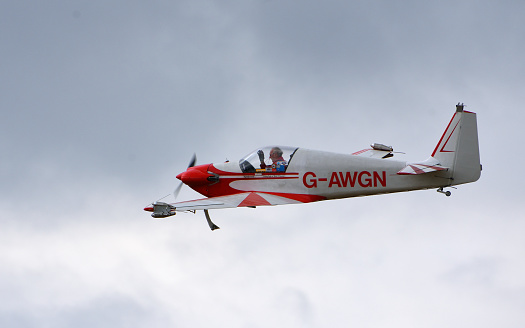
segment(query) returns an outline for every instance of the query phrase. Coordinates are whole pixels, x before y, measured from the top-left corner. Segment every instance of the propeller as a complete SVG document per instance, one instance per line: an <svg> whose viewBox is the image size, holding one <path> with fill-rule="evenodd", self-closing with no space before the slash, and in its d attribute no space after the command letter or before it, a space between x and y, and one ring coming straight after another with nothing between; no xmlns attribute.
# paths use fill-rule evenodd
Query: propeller
<svg viewBox="0 0 525 328"><path fill-rule="evenodd" d="M182 183L181 181L175 189L173 193L175 199L177 199L179 193L183 185L183 181ZM197 160L196 155L195 153L194 153L191 159L187 168L187 169L192 167L195 166Z"/></svg>
<svg viewBox="0 0 525 328"><path fill-rule="evenodd" d="M164 203L160 203L159 201L169 196L169 194L162 198L158 201L147 206L145 210L152 212L155 212L151 215L155 218L163 218L169 216L175 215L176 208L168 204ZM220 228L212 222L209 214L208 209L204 209L204 213L209 226L212 231ZM179 193L184 183L181 181L177 186L173 192L174 199L177 199ZM194 153L190 161L186 170L190 168L195 166L197 161L196 154ZM207 178L210 182L211 180L208 179L213 177L211 176ZM218 182L218 174L216 177Z"/></svg>

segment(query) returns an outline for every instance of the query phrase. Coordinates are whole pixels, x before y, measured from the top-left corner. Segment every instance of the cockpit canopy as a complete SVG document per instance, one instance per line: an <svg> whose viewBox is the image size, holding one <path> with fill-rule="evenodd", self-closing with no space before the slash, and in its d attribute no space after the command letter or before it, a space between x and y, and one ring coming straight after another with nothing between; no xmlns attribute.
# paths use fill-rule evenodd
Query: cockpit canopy
<svg viewBox="0 0 525 328"><path fill-rule="evenodd" d="M297 147L279 146L269 146L258 148L242 158L239 162L240 167L243 173L268 172L285 172L295 152L298 148Z"/></svg>

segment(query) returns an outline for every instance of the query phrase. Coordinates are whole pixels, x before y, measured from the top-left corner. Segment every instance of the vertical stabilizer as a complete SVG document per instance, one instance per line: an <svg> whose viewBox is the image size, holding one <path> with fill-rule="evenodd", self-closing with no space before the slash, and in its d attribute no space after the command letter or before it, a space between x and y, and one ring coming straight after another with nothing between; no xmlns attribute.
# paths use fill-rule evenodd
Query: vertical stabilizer
<svg viewBox="0 0 525 328"><path fill-rule="evenodd" d="M431 156L438 160L441 165L449 168L446 176L451 179L450 185L456 185L475 181L479 179L481 171L479 152L476 113L464 111L463 104L456 105L456 111L445 131Z"/></svg>

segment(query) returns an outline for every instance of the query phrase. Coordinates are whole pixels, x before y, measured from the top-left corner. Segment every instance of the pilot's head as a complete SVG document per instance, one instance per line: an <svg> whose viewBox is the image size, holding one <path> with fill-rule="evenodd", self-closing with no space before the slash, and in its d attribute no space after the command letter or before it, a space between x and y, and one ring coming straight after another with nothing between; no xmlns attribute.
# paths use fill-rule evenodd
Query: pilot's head
<svg viewBox="0 0 525 328"><path fill-rule="evenodd" d="M283 153L283 151L278 147L273 147L271 151L270 152L270 156L269 154L270 159L275 160L273 161L277 160L282 157Z"/></svg>

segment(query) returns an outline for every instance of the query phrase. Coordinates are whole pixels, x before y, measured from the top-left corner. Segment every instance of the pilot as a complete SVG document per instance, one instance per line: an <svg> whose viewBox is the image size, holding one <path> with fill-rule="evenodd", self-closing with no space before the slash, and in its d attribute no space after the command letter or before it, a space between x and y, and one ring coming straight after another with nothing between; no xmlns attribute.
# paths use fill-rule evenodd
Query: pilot
<svg viewBox="0 0 525 328"><path fill-rule="evenodd" d="M271 167L273 172L285 172L287 164L287 163L282 156L283 156L283 151L278 147L273 147L270 152L269 158L273 161ZM258 153L261 164L260 165L261 169L266 169L268 165L267 166L264 162L264 154L262 150L259 150Z"/></svg>

